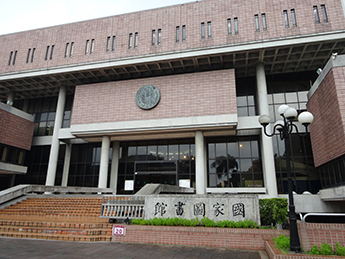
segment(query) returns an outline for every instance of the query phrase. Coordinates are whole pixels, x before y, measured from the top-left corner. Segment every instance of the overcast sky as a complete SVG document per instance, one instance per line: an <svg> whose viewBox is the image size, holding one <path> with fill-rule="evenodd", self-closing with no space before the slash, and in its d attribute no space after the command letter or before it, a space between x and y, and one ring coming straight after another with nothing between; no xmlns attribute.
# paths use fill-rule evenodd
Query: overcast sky
<svg viewBox="0 0 345 259"><path fill-rule="evenodd" d="M172 5L193 2L193 0L1 0L0 13L0 35L5 34L33 29L41 28L68 23L85 20L132 12L149 9Z"/></svg>

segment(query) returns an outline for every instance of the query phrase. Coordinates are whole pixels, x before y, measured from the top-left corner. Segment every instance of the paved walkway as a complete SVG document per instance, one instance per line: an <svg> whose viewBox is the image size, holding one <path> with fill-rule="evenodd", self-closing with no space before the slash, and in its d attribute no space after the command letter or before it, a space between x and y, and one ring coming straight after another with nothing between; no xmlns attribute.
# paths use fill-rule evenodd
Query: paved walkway
<svg viewBox="0 0 345 259"><path fill-rule="evenodd" d="M187 259L223 259L227 258L232 259L264 259L268 258L265 252L226 249L222 248L214 248L192 247L159 245L141 244L117 243L108 242L90 243L39 240L27 239L0 238L0 259L17 258L31 259L35 258L44 258L51 259L56 258L60 259L79 258L103 258L126 259Z"/></svg>

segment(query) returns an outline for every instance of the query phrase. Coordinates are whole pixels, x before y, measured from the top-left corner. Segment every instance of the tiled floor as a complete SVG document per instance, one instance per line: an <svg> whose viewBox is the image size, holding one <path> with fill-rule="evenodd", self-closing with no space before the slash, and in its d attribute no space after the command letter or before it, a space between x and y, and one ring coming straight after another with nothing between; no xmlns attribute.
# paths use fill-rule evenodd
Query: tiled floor
<svg viewBox="0 0 345 259"><path fill-rule="evenodd" d="M0 238L0 259L19 258L31 259L36 258L62 259L75 258L103 258L126 259L205 259L209 258L216 259L226 258L233 259L262 259L267 257L261 257L259 251L235 250L220 248L186 247L182 246L151 245L145 244L114 243L114 242L87 243L77 242L52 241L25 239Z"/></svg>

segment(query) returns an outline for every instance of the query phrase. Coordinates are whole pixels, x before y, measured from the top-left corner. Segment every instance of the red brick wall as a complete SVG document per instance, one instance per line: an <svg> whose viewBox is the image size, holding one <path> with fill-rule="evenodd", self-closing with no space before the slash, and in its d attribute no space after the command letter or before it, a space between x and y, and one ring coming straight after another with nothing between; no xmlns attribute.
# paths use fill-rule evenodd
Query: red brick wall
<svg viewBox="0 0 345 259"><path fill-rule="evenodd" d="M277 0L272 5L272 0L248 0L244 1L236 0L209 0L191 3L98 19L0 36L1 47L0 52L0 73L19 71L83 63L94 61L109 60L128 57L209 47L231 45L240 43L283 38L345 29L345 20L340 0L293 0L289 1ZM208 39L206 29L206 39L201 39L201 22L206 22L212 21L212 38ZM162 44L151 46L151 34L153 29L162 29ZM183 42L180 34L180 43L175 42L176 26L186 25L187 40ZM137 48L128 49L128 43L129 33L139 32L139 40ZM93 54L85 55L85 43L87 39L95 39L95 48ZM115 51L106 52L107 37L116 35L116 46ZM74 42L74 50L73 57L64 57L66 42ZM53 59L45 61L46 47L55 45ZM26 63L28 48L36 48L34 62ZM320 4L326 4L329 22L323 22ZM18 51L15 65L8 65L10 51ZM313 5L318 5L321 22L317 24L314 18ZM296 12L297 22L297 27L292 26L290 10L294 8ZM286 28L284 23L283 10L287 10L289 15L290 27ZM259 14L260 26L260 32L255 31L254 14ZM239 23L239 34L235 36L233 19L237 16ZM261 14L266 13L267 23L267 30L263 32ZM232 35L227 34L227 18L232 18Z"/></svg>
<svg viewBox="0 0 345 259"><path fill-rule="evenodd" d="M81 124L122 121L141 120L184 117L227 114L237 114L235 80L234 69L217 71L168 76L104 83L77 86L75 93L72 118L72 124ZM138 90L143 86L149 84L156 86L160 90L161 96L159 104L154 108L150 110L142 110L136 104L135 97Z"/></svg>
<svg viewBox="0 0 345 259"><path fill-rule="evenodd" d="M340 156L345 154L345 131L344 127L345 121L345 67L336 67L331 70L320 85L308 102L307 106L309 111L314 115L314 120L310 127L312 146L315 166L319 166Z"/></svg>
<svg viewBox="0 0 345 259"><path fill-rule="evenodd" d="M335 249L337 241L340 245L345 246L345 224L337 224L315 223L299 223L298 226L299 234L300 238L301 248L306 251L310 251L313 245L318 245L320 249L320 244L326 243L333 246Z"/></svg>
<svg viewBox="0 0 345 259"><path fill-rule="evenodd" d="M197 246L222 247L236 249L240 249L265 250L265 241L269 240L281 234L288 236L290 232L286 230L264 229L243 229L221 228L191 227L176 227L127 225L126 228L126 236L113 236L113 241L119 242L143 243L176 245Z"/></svg>
<svg viewBox="0 0 345 259"><path fill-rule="evenodd" d="M0 143L27 150L30 150L33 134L34 127L34 123L22 118L12 114L3 110L0 110Z"/></svg>

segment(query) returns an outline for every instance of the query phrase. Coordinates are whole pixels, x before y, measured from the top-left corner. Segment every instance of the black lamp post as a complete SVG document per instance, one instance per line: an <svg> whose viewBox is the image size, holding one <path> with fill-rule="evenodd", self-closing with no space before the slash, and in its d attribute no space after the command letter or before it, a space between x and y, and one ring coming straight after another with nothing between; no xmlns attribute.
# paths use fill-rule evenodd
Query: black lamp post
<svg viewBox="0 0 345 259"><path fill-rule="evenodd" d="M270 121L270 117L267 115L261 115L259 118L259 122L264 128L264 132L266 136L271 137L275 135L275 131L279 131L280 139L284 141L285 146L286 166L288 185L289 207L290 236L290 248L292 251L299 252L301 248L298 233L297 224L297 220L293 198L292 181L290 159L290 146L289 139L290 135L294 128L299 136L305 136L308 132L308 128L309 124L313 122L313 115L309 112L306 111L301 113L298 117L298 121L305 126L306 132L301 134L298 130L297 126L292 122L297 116L297 111L293 108L286 105L282 105L278 108L278 112L284 119L276 121L274 125L272 134L268 134L266 128Z"/></svg>

